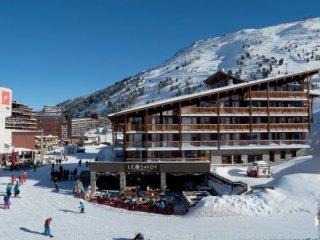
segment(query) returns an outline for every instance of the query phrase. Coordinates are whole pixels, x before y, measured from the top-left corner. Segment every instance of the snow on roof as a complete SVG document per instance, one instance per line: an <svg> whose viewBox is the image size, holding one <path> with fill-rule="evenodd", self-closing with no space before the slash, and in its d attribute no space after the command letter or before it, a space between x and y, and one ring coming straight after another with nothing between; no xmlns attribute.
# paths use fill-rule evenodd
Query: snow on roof
<svg viewBox="0 0 320 240"><path fill-rule="evenodd" d="M155 102L143 105L125 110L115 113L109 114L108 117L112 117L120 115L131 112L137 111L148 108L153 107L159 106L164 104L178 102L182 100L185 100L198 97L207 95L215 93L223 92L229 90L241 88L267 82L271 81L280 80L278 79L288 78L300 75L307 74L316 74L320 72L320 69L315 69L309 71L301 72L288 75L284 75L279 77L275 77L262 79L254 80L251 81L223 87L207 90L200 92L187 95L170 98L169 99L165 99Z"/></svg>

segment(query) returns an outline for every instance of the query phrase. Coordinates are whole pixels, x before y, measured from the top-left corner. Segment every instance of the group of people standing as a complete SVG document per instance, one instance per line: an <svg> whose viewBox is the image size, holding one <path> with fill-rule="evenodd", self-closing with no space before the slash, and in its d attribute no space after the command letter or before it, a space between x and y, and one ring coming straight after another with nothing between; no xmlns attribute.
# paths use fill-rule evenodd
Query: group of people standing
<svg viewBox="0 0 320 240"><path fill-rule="evenodd" d="M14 174L12 175L9 183L7 184L6 189L6 193L4 196L4 209L9 209L11 204L11 201L10 201L12 193L14 194L14 197L19 197L20 191L20 185L24 185L22 184L26 182L27 174L25 170L21 175L20 174L18 181Z"/></svg>

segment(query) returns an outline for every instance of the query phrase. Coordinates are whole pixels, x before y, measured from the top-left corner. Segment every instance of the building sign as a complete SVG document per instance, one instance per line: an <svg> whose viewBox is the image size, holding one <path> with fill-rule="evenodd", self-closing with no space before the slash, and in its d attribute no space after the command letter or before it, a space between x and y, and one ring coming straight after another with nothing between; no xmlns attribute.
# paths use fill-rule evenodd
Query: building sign
<svg viewBox="0 0 320 240"><path fill-rule="evenodd" d="M0 87L0 109L1 115L6 117L11 116L11 112L12 98L12 90L7 88L4 88Z"/></svg>
<svg viewBox="0 0 320 240"><path fill-rule="evenodd" d="M158 164L142 163L134 163L132 164L126 164L125 167L125 171L128 172L159 172L159 166Z"/></svg>
<svg viewBox="0 0 320 240"><path fill-rule="evenodd" d="M5 105L10 106L11 92L4 90L2 90L2 105Z"/></svg>

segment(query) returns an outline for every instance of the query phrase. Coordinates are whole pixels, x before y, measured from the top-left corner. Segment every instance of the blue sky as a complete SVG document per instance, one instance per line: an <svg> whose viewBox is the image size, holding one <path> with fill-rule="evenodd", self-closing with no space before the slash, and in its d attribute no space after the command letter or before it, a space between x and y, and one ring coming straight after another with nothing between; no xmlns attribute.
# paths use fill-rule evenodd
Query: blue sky
<svg viewBox="0 0 320 240"><path fill-rule="evenodd" d="M258 28L281 23L303 20L308 17L319 17L320 1L316 0L213 0L107 0L0 0L0 86L13 88L13 99L37 109L41 109L45 105L54 105L65 100L88 94L105 87L128 76L133 76L142 71L158 64L171 57L174 53L200 39L216 36L246 28Z"/></svg>

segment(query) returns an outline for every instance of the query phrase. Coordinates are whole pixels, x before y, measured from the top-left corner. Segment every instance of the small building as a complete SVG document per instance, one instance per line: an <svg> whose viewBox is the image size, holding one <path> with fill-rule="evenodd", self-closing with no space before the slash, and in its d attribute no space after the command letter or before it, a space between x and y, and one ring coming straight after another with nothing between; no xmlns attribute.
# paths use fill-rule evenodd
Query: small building
<svg viewBox="0 0 320 240"><path fill-rule="evenodd" d="M71 133L71 117L67 116L64 115L61 108L57 107L53 107L45 105L42 111L37 112L36 116L37 118L37 129L39 130L43 129L43 134L46 135L58 136L59 141L66 140L67 140Z"/></svg>

